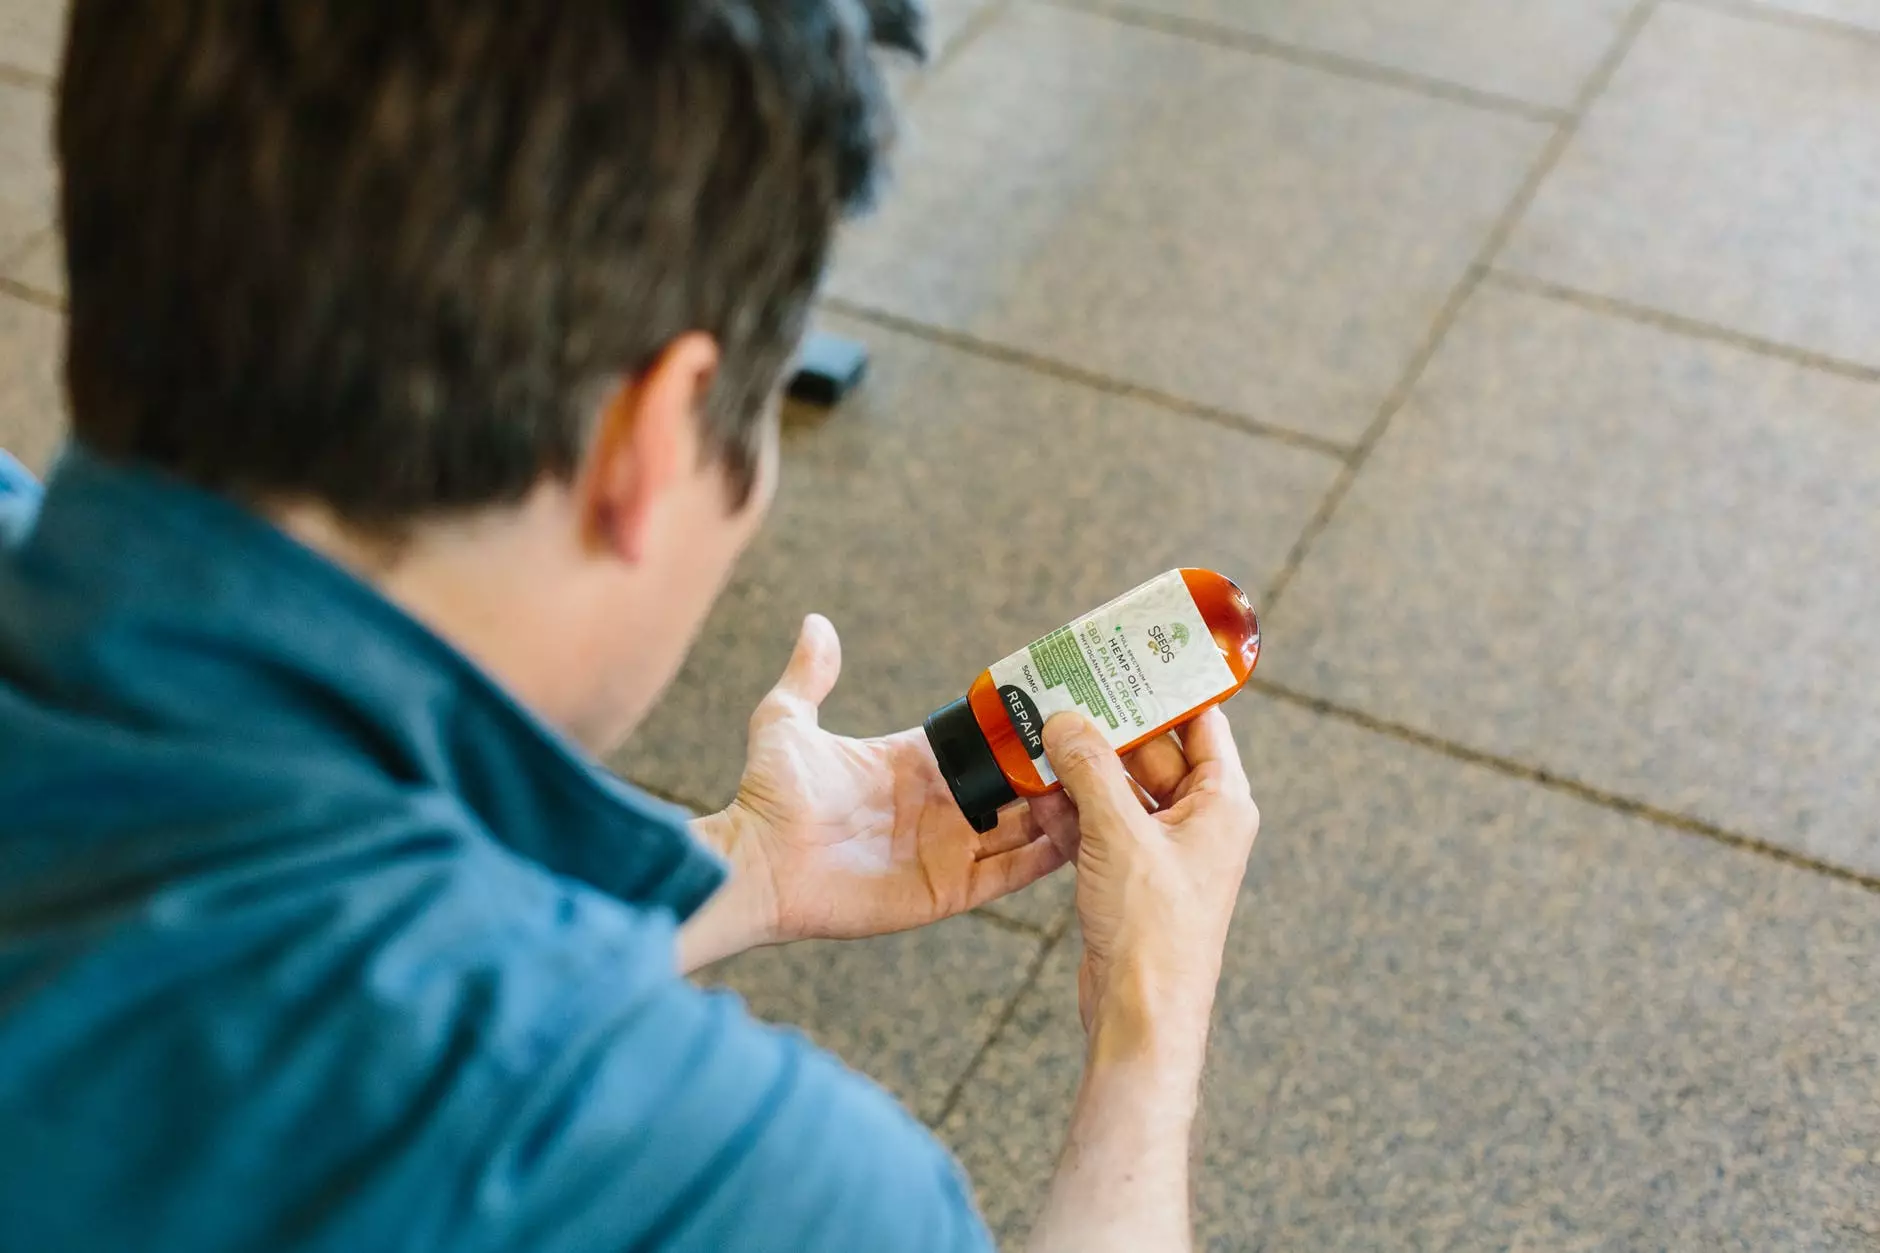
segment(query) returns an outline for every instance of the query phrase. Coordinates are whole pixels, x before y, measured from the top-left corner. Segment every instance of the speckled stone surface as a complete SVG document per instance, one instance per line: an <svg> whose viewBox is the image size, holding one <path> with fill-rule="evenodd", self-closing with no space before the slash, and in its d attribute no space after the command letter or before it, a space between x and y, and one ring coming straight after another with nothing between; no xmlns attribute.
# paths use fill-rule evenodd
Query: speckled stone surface
<svg viewBox="0 0 1880 1253"><path fill-rule="evenodd" d="M1548 180L1504 256L1506 266L1565 284L1871 365L1880 365L1880 133L1880 42L1802 29L1671 3L1652 16L1632 53Z"/></svg>
<svg viewBox="0 0 1880 1253"><path fill-rule="evenodd" d="M924 65L899 56L888 56L884 64L891 87L898 102L904 105L933 75L953 44L964 32L977 13L1005 0L928 0L927 59Z"/></svg>
<svg viewBox="0 0 1880 1253"><path fill-rule="evenodd" d="M927 0L929 57L936 60L945 54L955 39L960 35L978 11L1005 0Z"/></svg>
<svg viewBox="0 0 1880 1253"><path fill-rule="evenodd" d="M51 99L47 90L0 81L0 256L10 256L53 223L57 179L50 150Z"/></svg>
<svg viewBox="0 0 1880 1253"><path fill-rule="evenodd" d="M1044 1199L1063 1141L1083 1066L1085 1037L1079 1018L1076 983L1081 946L1074 926L1046 959L1037 981L1017 1002L1012 1015L965 1088L960 1102L938 1129L973 1182L983 1215L1005 1249L1022 1249L1032 1221Z"/></svg>
<svg viewBox="0 0 1880 1253"><path fill-rule="evenodd" d="M1880 388L1541 299L1488 288L1471 306L1270 619L1267 677L1353 707L1869 873L1880 873L1880 634Z"/></svg>
<svg viewBox="0 0 1880 1253"><path fill-rule="evenodd" d="M915 98L898 180L881 215L845 237L831 289L837 296L1278 425L1343 441L1366 427L1545 141L1547 127L1055 8L1014 6Z"/></svg>
<svg viewBox="0 0 1880 1253"><path fill-rule="evenodd" d="M66 5L63 0L0 0L0 63L32 72L49 76L56 73L63 46Z"/></svg>
<svg viewBox="0 0 1880 1253"><path fill-rule="evenodd" d="M962 917L910 934L852 943L813 942L749 952L708 970L700 981L727 986L739 993L759 1018L801 1028L847 1063L883 1084L923 1118L932 1121L993 1030L996 1022L1034 963L1042 942L972 917Z"/></svg>
<svg viewBox="0 0 1880 1253"><path fill-rule="evenodd" d="M1613 41L1633 0L1529 0L1515 5L1500 0L1270 0L1131 0L1130 8L1218 25L1545 106L1569 106Z"/></svg>
<svg viewBox="0 0 1880 1253"><path fill-rule="evenodd" d="M25 243L14 248L11 253L0 257L0 274L54 298L63 299L66 293L66 280L61 242L54 231L48 230L28 239Z"/></svg>
<svg viewBox="0 0 1880 1253"><path fill-rule="evenodd" d="M849 734L880 734L916 725L934 709L961 696L980 669L1147 578L1180 564L1214 567L1259 590L1273 577L1338 471L1331 458L896 334L832 318L829 329L860 336L875 352L871 379L834 412L797 411L786 426L783 483L772 516L708 624L674 689L616 763L628 776L709 809L729 800L741 772L747 715L783 669L804 613L825 612L844 635L844 677L825 707L824 726Z"/></svg>
<svg viewBox="0 0 1880 1253"><path fill-rule="evenodd" d="M1874 30L1880 30L1880 0L1761 0L1770 7L1789 11L1805 16L1817 17Z"/></svg>
<svg viewBox="0 0 1880 1253"><path fill-rule="evenodd" d="M1880 948L1880 895L1612 812L1275 702L1249 702L1237 725L1259 784L1265 823L1225 966L1198 1150L1197 1207L1204 1247L1223 1250L1865 1250L1880 1237L1880 1000L1872 995L1872 954ZM1046 1185L1082 1062L1071 945L1056 951L943 1129L977 1181L988 1216L1016 1243Z"/></svg>
<svg viewBox="0 0 1880 1253"><path fill-rule="evenodd" d="M0 445L36 472L44 473L63 438L66 425L60 370L63 336L62 318L48 311L0 294Z"/></svg>

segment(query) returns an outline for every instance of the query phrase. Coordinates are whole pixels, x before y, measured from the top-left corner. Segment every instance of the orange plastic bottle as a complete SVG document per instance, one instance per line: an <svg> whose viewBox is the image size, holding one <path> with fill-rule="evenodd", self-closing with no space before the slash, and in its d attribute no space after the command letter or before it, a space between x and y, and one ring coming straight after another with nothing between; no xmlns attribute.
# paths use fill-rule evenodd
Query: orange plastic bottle
<svg viewBox="0 0 1880 1253"><path fill-rule="evenodd" d="M1252 674L1260 653L1260 627L1250 600L1230 578L1205 569L1181 569L1163 574L981 672L964 698L933 713L924 725L942 773L967 819L982 834L997 825L999 809L1020 798L1043 795L1060 787L1043 750L1043 725L1053 714L1075 709L1092 718L1120 753L1127 752L1238 693Z"/></svg>

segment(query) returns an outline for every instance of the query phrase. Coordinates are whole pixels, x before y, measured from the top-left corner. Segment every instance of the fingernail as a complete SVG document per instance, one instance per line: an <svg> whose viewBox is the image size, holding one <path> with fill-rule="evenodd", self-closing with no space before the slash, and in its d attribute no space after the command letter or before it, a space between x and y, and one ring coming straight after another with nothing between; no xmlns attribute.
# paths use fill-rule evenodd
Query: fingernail
<svg viewBox="0 0 1880 1253"><path fill-rule="evenodd" d="M1043 732L1048 743L1057 743L1080 737L1085 733L1087 721L1077 714L1070 712L1061 712L1048 719Z"/></svg>

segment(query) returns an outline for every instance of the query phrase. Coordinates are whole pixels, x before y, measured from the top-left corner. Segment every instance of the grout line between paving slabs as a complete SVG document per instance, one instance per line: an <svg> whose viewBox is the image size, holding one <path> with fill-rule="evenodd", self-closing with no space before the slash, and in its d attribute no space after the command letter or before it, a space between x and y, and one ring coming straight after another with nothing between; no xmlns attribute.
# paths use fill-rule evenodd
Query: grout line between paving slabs
<svg viewBox="0 0 1880 1253"><path fill-rule="evenodd" d="M1770 25L1870 44L1880 43L1880 31L1829 16L1798 12L1751 0L1671 0L1671 2Z"/></svg>
<svg viewBox="0 0 1880 1253"><path fill-rule="evenodd" d="M967 911L967 915L983 921L996 928L1037 940L1050 942L1053 938L1053 932L1030 922L1000 914L983 906ZM1061 870L1055 873L1065 872Z"/></svg>
<svg viewBox="0 0 1880 1253"><path fill-rule="evenodd" d="M0 294L62 315L67 312L66 302L56 295L22 283L4 276L0 276Z"/></svg>
<svg viewBox="0 0 1880 1253"><path fill-rule="evenodd" d="M1224 26L1204 20L1140 9L1116 0L1038 0L1043 6L1104 18L1121 24L1217 47L1225 47L1353 80L1405 90L1439 100L1544 123L1559 124L1569 116L1567 111L1362 59L1291 43L1242 29Z"/></svg>
<svg viewBox="0 0 1880 1253"><path fill-rule="evenodd" d="M942 1127L955 1111L969 1084L977 1075L984 1062L1016 1015L1019 1004L1036 985L1046 964L1068 931L1068 925L1061 925L1054 934L1043 939L1028 971L1008 1000L986 1037L952 1085L930 1125L935 1128Z"/></svg>
<svg viewBox="0 0 1880 1253"><path fill-rule="evenodd" d="M21 282L6 275L27 260L42 245L57 242L58 226L52 225L33 232L7 252L0 255L0 292L59 313L67 313L67 301L58 294ZM59 262L63 265L63 254L59 253Z"/></svg>
<svg viewBox="0 0 1880 1253"><path fill-rule="evenodd" d="M0 83L23 88L39 90L50 90L56 86L56 78L36 70L32 70L5 62L0 62Z"/></svg>
<svg viewBox="0 0 1880 1253"><path fill-rule="evenodd" d="M1015 0L993 0L972 13L953 38L924 69L920 82L925 84L955 62L967 48L978 41L1012 7Z"/></svg>
<svg viewBox="0 0 1880 1253"><path fill-rule="evenodd" d="M1485 284L1557 302L1692 338L1713 342L1764 357L1862 382L1880 383L1880 368L1833 356L1652 307L1542 279L1521 272L1491 267L1484 278Z"/></svg>
<svg viewBox="0 0 1880 1253"><path fill-rule="evenodd" d="M1078 366L912 319L832 295L818 302L827 311L982 358L1027 369L1032 372L1178 413L1244 434L1268 439L1346 462L1353 454L1354 448L1318 436L1261 421L1236 412L1193 401L1135 383L1095 373Z"/></svg>
<svg viewBox="0 0 1880 1253"><path fill-rule="evenodd" d="M1310 519L1279 572L1263 592L1262 611L1270 614L1297 574L1315 542L1324 533L1397 413L1404 407L1458 319L1572 141L1587 113L1615 76L1660 0L1638 0L1622 24L1616 39L1587 80L1573 108L1556 129L1512 199L1490 231L1478 253L1439 312L1428 335L1354 449L1314 516Z"/></svg>
<svg viewBox="0 0 1880 1253"><path fill-rule="evenodd" d="M1468 764L1478 766L1617 813L1708 840L1742 852L1880 893L1880 875L1852 870L1749 835L1537 767L1445 739L1410 726L1382 718L1257 677L1247 686L1265 695L1309 711Z"/></svg>
<svg viewBox="0 0 1880 1253"><path fill-rule="evenodd" d="M972 12L953 37L929 60L923 63L904 58L904 62L912 71L895 94L896 127L905 130L905 118L912 106L931 81L956 61L964 50L977 41L1011 7L1015 0L993 0Z"/></svg>

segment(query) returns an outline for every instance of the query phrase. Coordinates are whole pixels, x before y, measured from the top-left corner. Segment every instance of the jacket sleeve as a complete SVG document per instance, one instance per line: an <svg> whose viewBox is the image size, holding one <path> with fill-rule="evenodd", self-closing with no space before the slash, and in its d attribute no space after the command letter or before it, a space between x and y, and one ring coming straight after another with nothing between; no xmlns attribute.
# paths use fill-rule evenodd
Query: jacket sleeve
<svg viewBox="0 0 1880 1253"><path fill-rule="evenodd" d="M796 1034L756 1023L732 995L702 991L675 974L640 992L530 1082L490 1158L480 1200L507 1236L501 1247L571 1253L614 1249L732 1253L830 1250L845 1253L982 1253L993 1248L957 1165L939 1143L890 1096Z"/></svg>

